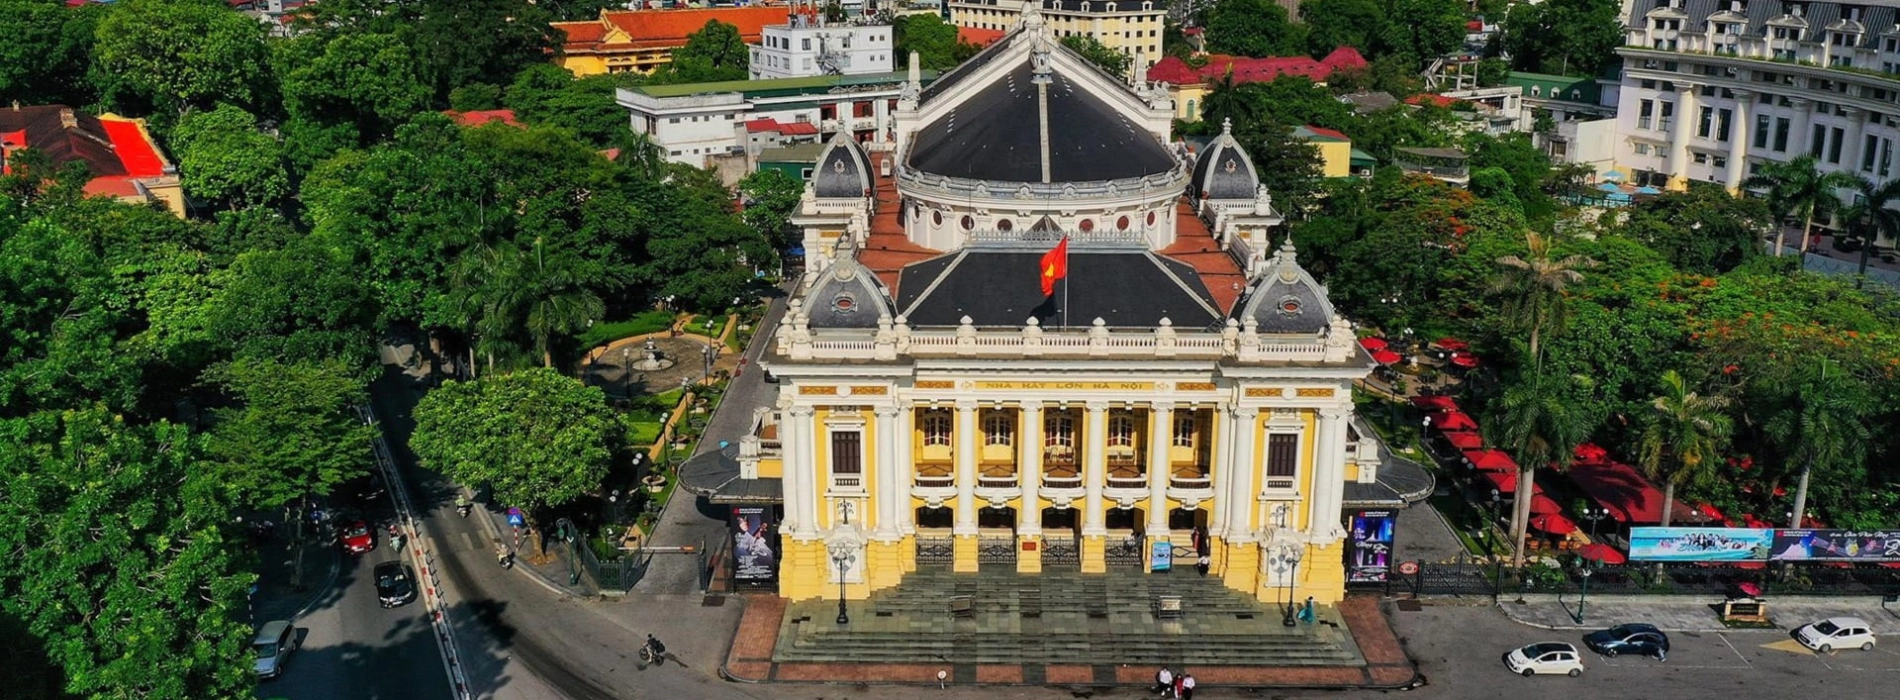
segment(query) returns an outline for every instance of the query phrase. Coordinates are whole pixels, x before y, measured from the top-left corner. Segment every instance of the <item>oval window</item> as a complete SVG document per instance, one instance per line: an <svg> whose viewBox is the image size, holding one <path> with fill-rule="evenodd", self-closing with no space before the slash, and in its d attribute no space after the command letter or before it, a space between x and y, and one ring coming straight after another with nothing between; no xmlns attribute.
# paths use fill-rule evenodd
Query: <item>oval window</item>
<svg viewBox="0 0 1900 700"><path fill-rule="evenodd" d="M1093 230L1094 226L1092 219L1082 219L1078 224L1079 230L1083 232L1089 232Z"/></svg>
<svg viewBox="0 0 1900 700"><path fill-rule="evenodd" d="M967 215L961 216L960 224L961 228L966 231L973 230L975 223L973 217Z"/></svg>
<svg viewBox="0 0 1900 700"><path fill-rule="evenodd" d="M943 223L943 216L941 211L932 211L932 222L933 226L941 226Z"/></svg>
<svg viewBox="0 0 1900 700"><path fill-rule="evenodd" d="M999 231L1011 231L1013 228L1013 224L1011 220L1007 219L1002 219L997 222L996 226Z"/></svg>
<svg viewBox="0 0 1900 700"><path fill-rule="evenodd" d="M1301 309L1301 302L1296 297L1288 296L1279 301L1279 309L1284 314L1291 315L1300 313Z"/></svg>
<svg viewBox="0 0 1900 700"><path fill-rule="evenodd" d="M1146 224L1151 227L1155 225L1157 217L1155 212L1151 211L1146 214Z"/></svg>
<svg viewBox="0 0 1900 700"><path fill-rule="evenodd" d="M1126 216L1120 216L1117 221L1117 229L1122 230L1128 230L1130 223L1130 219Z"/></svg>
<svg viewBox="0 0 1900 700"><path fill-rule="evenodd" d="M850 295L841 295L833 299L833 309L842 312L849 312L855 310L855 301Z"/></svg>

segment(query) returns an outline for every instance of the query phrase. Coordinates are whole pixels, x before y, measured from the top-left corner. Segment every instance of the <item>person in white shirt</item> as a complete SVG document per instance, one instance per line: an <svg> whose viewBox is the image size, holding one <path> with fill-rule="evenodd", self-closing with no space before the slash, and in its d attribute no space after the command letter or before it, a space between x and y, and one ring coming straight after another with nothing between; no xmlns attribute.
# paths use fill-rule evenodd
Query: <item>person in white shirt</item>
<svg viewBox="0 0 1900 700"><path fill-rule="evenodd" d="M1180 682L1181 691L1180 696L1180 700L1191 700L1196 685L1196 681L1192 675L1184 674Z"/></svg>
<svg viewBox="0 0 1900 700"><path fill-rule="evenodd" d="M1157 688L1163 698L1171 697L1174 684L1174 678L1172 672L1165 666L1158 671L1156 678Z"/></svg>

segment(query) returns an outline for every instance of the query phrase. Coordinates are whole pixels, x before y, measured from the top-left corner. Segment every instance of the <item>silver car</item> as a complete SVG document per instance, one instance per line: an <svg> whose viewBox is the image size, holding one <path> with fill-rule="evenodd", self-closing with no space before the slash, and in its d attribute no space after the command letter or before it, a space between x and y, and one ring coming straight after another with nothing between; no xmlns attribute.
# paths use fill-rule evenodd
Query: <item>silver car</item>
<svg viewBox="0 0 1900 700"><path fill-rule="evenodd" d="M255 673L262 679L271 679L280 675L289 655L296 646L295 629L289 621L278 620L265 623L256 633L253 642Z"/></svg>

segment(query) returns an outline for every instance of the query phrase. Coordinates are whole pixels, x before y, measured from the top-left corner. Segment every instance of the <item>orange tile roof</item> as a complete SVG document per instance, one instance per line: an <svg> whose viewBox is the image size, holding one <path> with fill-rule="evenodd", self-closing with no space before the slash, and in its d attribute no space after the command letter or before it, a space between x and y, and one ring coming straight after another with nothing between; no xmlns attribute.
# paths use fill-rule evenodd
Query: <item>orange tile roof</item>
<svg viewBox="0 0 1900 700"><path fill-rule="evenodd" d="M687 36L702 29L708 22L716 20L736 27L744 41L751 42L759 39L764 26L787 23L790 11L785 5L766 5L761 6L620 11L603 11L600 23L617 28L626 34L631 41L676 41L683 44Z"/></svg>
<svg viewBox="0 0 1900 700"><path fill-rule="evenodd" d="M1238 263L1231 254L1223 250L1186 198L1182 197L1177 201L1176 242L1159 253L1191 266L1200 274L1218 308L1225 313L1231 313L1234 305L1246 287L1246 278Z"/></svg>
<svg viewBox="0 0 1900 700"><path fill-rule="evenodd" d="M521 127L513 111L505 108L495 110L475 110L467 111L445 110L441 113L450 117L462 126L475 127L492 122L500 122L510 126Z"/></svg>
<svg viewBox="0 0 1900 700"><path fill-rule="evenodd" d="M974 44L979 47L986 47L1005 36L1006 32L1001 30L963 26L958 28L958 38L959 42Z"/></svg>
<svg viewBox="0 0 1900 700"><path fill-rule="evenodd" d="M597 43L605 36L608 27L604 22L597 21L550 22L552 28L563 32L566 36L566 43Z"/></svg>

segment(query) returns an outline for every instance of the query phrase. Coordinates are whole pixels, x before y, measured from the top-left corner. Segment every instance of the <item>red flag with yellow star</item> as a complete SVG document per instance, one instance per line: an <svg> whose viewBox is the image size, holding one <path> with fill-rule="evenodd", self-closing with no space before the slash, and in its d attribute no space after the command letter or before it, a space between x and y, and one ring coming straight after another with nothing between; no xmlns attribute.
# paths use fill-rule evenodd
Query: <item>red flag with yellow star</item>
<svg viewBox="0 0 1900 700"><path fill-rule="evenodd" d="M1067 238L1064 237L1057 246L1043 255L1040 261L1040 269L1041 289L1045 297L1053 295L1055 280L1065 278L1068 272L1067 257Z"/></svg>

